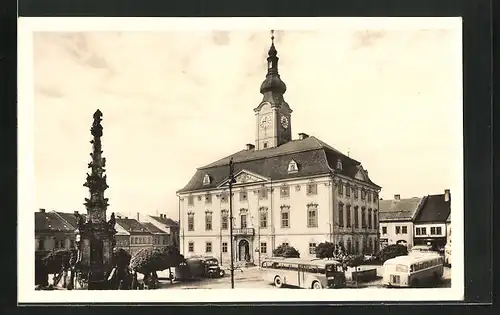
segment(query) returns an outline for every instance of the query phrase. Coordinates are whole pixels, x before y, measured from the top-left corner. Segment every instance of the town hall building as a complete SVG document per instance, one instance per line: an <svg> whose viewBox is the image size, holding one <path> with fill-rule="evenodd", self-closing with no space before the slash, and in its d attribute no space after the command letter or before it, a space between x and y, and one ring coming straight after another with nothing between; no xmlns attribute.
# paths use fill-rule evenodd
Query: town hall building
<svg viewBox="0 0 500 315"><path fill-rule="evenodd" d="M229 161L233 159L235 181L233 188L233 248L235 261L259 263L264 258L272 255L273 249L282 244L288 244L298 249L301 258L314 258L317 244L326 241L341 243L349 253L373 253L379 248L378 230L379 194L381 187L374 183L360 163L313 136L300 132L298 139L292 139L292 109L284 98L286 86L279 76L277 51L273 40L268 53L268 68L266 77L260 88L263 99L254 110L255 120L255 144L247 144L245 149L207 165L198 168L186 186L178 191L180 219L180 252L187 257L198 255L214 256L225 262L230 261L229 212Z"/></svg>

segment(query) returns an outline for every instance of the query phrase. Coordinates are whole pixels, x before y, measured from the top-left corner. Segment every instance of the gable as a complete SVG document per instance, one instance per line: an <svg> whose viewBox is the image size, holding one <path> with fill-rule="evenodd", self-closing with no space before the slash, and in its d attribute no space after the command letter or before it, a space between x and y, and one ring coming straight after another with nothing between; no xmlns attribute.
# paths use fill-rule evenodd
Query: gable
<svg viewBox="0 0 500 315"><path fill-rule="evenodd" d="M357 179L361 181L367 181L368 179L367 175L362 166L358 166L358 170L355 176L355 179Z"/></svg>
<svg viewBox="0 0 500 315"><path fill-rule="evenodd" d="M235 184L249 184L254 183L265 182L269 180L269 179L261 175L251 172L247 170L242 170L238 172L234 175L235 181L234 185ZM229 178L228 178L222 182L218 187L226 186L229 182Z"/></svg>

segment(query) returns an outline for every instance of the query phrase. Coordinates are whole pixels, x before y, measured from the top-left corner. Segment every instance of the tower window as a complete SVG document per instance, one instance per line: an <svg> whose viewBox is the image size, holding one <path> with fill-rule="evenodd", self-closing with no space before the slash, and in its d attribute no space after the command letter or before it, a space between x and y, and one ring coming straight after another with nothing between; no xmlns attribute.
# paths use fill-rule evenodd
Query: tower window
<svg viewBox="0 0 500 315"><path fill-rule="evenodd" d="M268 147L268 143L266 142L263 143L263 148L267 148Z"/></svg>

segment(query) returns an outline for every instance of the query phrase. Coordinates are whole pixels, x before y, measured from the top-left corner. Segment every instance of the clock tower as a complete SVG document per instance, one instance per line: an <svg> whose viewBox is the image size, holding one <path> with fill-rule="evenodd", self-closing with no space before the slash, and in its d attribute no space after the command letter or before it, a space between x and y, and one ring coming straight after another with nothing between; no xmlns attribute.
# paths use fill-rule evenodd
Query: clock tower
<svg viewBox="0 0 500 315"><path fill-rule="evenodd" d="M283 96L286 91L286 85L281 79L278 70L278 62L277 51L274 45L274 31L272 31L271 44L268 54L267 62L268 66L267 75L260 88L260 92L263 96L261 103L254 109L256 120L256 142L255 149L260 150L277 147L292 140L291 137L291 116L292 110L285 101Z"/></svg>

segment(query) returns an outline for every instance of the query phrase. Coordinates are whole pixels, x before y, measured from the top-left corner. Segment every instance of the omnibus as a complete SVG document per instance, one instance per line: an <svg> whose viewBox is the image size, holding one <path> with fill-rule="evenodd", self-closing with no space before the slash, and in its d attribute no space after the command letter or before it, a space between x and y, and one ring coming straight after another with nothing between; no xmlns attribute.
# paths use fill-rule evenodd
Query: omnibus
<svg viewBox="0 0 500 315"><path fill-rule="evenodd" d="M443 275L443 258L438 254L426 253L421 255L415 255L417 254L401 256L385 261L383 265L383 283L388 286L405 287L416 287L427 284L440 279Z"/></svg>
<svg viewBox="0 0 500 315"><path fill-rule="evenodd" d="M335 288L346 286L346 279L343 267L340 262L333 260L325 260L319 259L307 260L296 258L280 258L275 257L266 259L262 262L261 267L262 276L263 280L273 284L280 289L283 285L287 285L310 289Z"/></svg>

